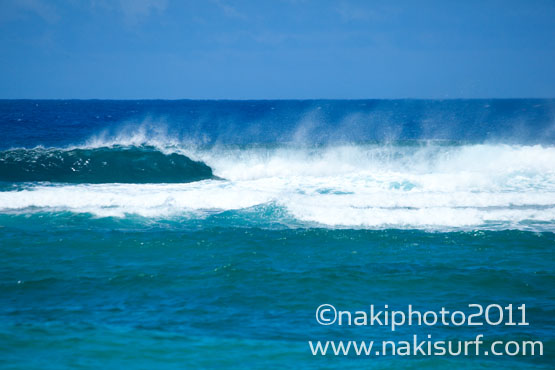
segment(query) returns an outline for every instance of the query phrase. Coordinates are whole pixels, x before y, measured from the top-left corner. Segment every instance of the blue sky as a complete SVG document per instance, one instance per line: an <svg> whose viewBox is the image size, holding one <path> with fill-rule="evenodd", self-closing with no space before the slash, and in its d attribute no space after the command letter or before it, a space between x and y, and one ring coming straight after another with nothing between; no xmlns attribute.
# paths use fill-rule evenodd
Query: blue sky
<svg viewBox="0 0 555 370"><path fill-rule="evenodd" d="M0 0L0 98L124 98L197 99L375 98L426 98L555 97L555 1L527 0L483 1L380 1L270 0L245 1L205 0Z"/></svg>

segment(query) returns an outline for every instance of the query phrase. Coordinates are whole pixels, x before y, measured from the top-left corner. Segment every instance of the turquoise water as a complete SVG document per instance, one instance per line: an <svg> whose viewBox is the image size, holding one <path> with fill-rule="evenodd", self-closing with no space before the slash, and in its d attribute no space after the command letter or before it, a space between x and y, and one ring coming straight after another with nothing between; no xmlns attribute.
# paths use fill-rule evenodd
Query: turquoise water
<svg viewBox="0 0 555 370"><path fill-rule="evenodd" d="M224 227L189 228L178 225L122 220L117 222L67 214L37 214L32 216L2 216L3 231L2 300L2 342L10 348L3 352L2 362L23 368L48 365L157 367L254 365L287 367L333 365L363 367L444 365L497 367L497 359L353 359L312 358L306 340L341 338L354 339L402 338L412 331L430 333L436 337L472 338L481 331L491 339L541 338L547 350L543 357L503 358L504 366L518 368L550 367L553 362L553 247L555 240L554 234L517 231L490 231L441 233L406 230L354 230L298 229L267 230L258 228ZM525 303L530 306L528 316L531 326L524 329L500 328L481 330L464 328L427 330L419 328L393 334L382 328L327 328L319 326L314 319L314 311L321 303L332 303L345 309L364 309L368 304L382 302L401 307L409 303L427 310L444 306L458 308L470 303Z"/></svg>
<svg viewBox="0 0 555 370"><path fill-rule="evenodd" d="M190 127L177 117L172 125L172 109L185 109L179 102L169 103L164 125L118 118L124 124L97 123L103 130L85 124L90 111L99 116L124 112L134 102L74 102L64 109L59 102L38 102L52 116L71 117L46 127L43 111L34 114L23 102L4 103L1 121L7 132L0 156L0 361L2 368L400 368L554 368L555 298L555 151L547 134L540 140L511 138L504 138L476 140L462 129L464 122L475 119L487 103L479 102L469 114L468 102L446 103L442 117L450 110L458 118L442 141L422 128L425 115L436 102L390 104L391 112L412 112L410 124L393 120L385 128L399 132L394 141L381 141L361 134L361 141L327 139L319 143L292 138L315 129L303 123L282 127L282 141L261 142L256 132L264 127L255 119L272 106L267 102L239 104L234 114L247 117L243 131L252 133L250 143L207 139L169 134L177 127ZM526 305L527 326L403 326L392 332L387 326L320 326L314 317L318 306L327 303L348 311L367 310L370 304L403 310L410 304L422 311L445 308L470 313L469 304ZM542 340L545 354L532 356L312 356L308 340L409 340L413 334L438 340L473 340L481 333L486 346L497 340ZM332 133L353 113L351 105L341 117L337 106L333 108L316 131ZM506 102L498 102L496 118L521 117L523 106L531 112L538 101L515 101L512 114ZM532 114L520 131L550 132L548 110ZM193 126L210 137L226 131L221 124L211 128ZM278 110L290 112L298 102L274 102ZM229 113L229 102L223 102L211 115ZM160 110L160 101L144 108L146 112ZM183 102L202 111L204 103ZM418 130L421 139L406 137ZM363 114L355 126L366 124ZM13 125L21 114L21 126Z"/></svg>

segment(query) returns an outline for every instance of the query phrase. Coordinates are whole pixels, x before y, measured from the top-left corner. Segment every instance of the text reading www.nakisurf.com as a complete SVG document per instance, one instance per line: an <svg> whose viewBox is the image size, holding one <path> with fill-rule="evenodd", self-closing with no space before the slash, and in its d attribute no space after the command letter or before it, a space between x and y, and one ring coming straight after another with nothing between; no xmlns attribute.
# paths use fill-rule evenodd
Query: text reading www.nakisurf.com
<svg viewBox="0 0 555 370"><path fill-rule="evenodd" d="M368 310L351 311L347 310L339 310L332 304L322 304L316 310L316 320L318 324L325 326L358 326L387 327L392 333L402 326L451 326L458 327L462 326L473 327L496 326L529 326L526 316L526 305L505 305L491 304L486 306L478 304L468 304L466 311L458 310L452 311L443 307L439 310L419 311L409 304L405 310L391 310L388 305L378 306L370 305ZM402 340L383 340L379 341L369 340L329 340L307 341L313 356L324 355L332 355L383 356L387 355L408 356L441 356L445 355L456 356L483 355L504 356L527 356L543 355L543 343L538 340L507 341L499 340L485 340L483 334L477 334L472 340L435 340L431 334L415 334Z"/></svg>

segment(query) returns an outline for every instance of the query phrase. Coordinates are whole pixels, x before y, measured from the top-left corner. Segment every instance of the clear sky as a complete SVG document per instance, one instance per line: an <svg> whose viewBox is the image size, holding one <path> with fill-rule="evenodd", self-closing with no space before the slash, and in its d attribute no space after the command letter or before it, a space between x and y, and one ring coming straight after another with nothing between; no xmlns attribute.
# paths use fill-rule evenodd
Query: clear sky
<svg viewBox="0 0 555 370"><path fill-rule="evenodd" d="M0 0L0 98L145 98L178 99L395 98L555 97L555 0L492 1L488 0L393 1L257 0Z"/></svg>

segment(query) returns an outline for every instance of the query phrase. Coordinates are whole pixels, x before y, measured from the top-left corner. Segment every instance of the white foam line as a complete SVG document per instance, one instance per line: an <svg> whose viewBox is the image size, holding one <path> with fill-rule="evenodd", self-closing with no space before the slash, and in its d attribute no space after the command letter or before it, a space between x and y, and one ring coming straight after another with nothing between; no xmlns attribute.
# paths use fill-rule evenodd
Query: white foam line
<svg viewBox="0 0 555 370"><path fill-rule="evenodd" d="M196 156L211 165L217 175L228 179L224 181L210 180L185 184L121 184L33 185L21 191L0 191L0 212L27 212L31 209L50 209L92 213L101 216L123 216L133 214L149 217L162 217L188 214L198 218L206 211L240 210L264 204L276 204L300 221L333 226L351 226L372 227L388 225L423 227L428 225L460 227L497 223L516 225L524 222L543 222L553 226L555 203L555 148L537 146L482 145L454 146L343 146L317 148L258 148L244 149L216 148L209 151L197 151ZM147 134L137 139L133 144L147 139Z"/></svg>

